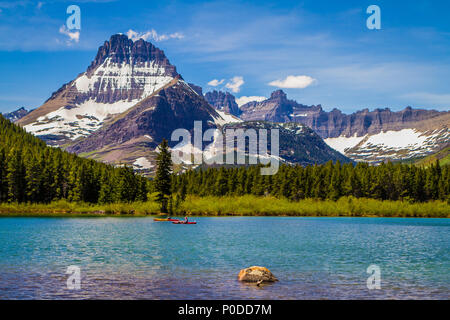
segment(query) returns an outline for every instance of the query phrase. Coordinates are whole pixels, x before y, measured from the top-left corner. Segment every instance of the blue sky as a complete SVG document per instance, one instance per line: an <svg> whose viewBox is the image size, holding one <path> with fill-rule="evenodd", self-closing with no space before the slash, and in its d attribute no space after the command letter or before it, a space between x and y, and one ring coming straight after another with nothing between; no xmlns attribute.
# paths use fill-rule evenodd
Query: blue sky
<svg viewBox="0 0 450 320"><path fill-rule="evenodd" d="M397 110L409 106L441 110L450 110L450 1L364 1L307 0L289 1L153 1L93 1L0 1L0 112L10 111L21 105L31 109L40 106L53 92L85 70L93 59L99 46L113 34L133 31L139 34L154 30L153 36L148 34L148 40L163 50L185 79L203 87L205 92L213 89L228 90L237 97L254 96L269 96L272 91L282 87L292 99L305 104L321 104L327 110L337 107L346 112L387 107ZM81 29L77 39L70 40L66 31L62 30L68 16L65 9L74 3L81 8ZM367 7L374 4L381 8L381 30L370 30L366 27ZM214 79L220 84L216 86L207 85Z"/></svg>

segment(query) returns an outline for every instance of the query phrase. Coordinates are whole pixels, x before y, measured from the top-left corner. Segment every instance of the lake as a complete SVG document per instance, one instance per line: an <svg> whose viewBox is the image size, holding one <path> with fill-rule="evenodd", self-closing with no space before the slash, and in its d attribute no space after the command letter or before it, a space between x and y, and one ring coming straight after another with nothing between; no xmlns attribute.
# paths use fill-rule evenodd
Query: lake
<svg viewBox="0 0 450 320"><path fill-rule="evenodd" d="M175 225L168 222L156 222L149 218L0 218L0 299L257 299L450 299L450 219L360 218L216 217L191 218L198 221L198 225ZM258 264L269 268L280 281L259 287L238 282L237 277L240 269ZM374 263L381 269L381 290L368 290L367 285L367 268ZM81 289L68 290L66 283L69 276L65 271L72 265L80 267Z"/></svg>

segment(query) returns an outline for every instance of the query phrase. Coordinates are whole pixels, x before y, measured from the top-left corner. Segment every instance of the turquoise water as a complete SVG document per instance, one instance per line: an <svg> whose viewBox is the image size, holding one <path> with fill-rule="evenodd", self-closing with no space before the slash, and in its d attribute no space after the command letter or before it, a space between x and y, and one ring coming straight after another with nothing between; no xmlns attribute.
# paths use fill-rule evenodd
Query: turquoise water
<svg viewBox="0 0 450 320"><path fill-rule="evenodd" d="M356 218L259 218L253 217L215 218L197 218L198 225L176 225L166 222L154 222L152 218L0 218L0 299L65 299L69 298L104 299L409 299L450 299L450 219ZM237 282L238 270L253 265L267 266L278 278L278 283L258 287ZM366 269L371 263L381 267L381 290L368 290ZM81 290L69 290L66 286L66 270L71 264L81 268Z"/></svg>

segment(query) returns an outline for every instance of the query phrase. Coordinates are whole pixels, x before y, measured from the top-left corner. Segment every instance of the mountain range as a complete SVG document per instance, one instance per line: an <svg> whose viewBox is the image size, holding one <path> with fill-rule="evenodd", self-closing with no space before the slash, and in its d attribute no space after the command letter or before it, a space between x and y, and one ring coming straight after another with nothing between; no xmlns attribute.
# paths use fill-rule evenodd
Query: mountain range
<svg viewBox="0 0 450 320"><path fill-rule="evenodd" d="M321 105L307 106L288 99L286 94L281 90L277 90L266 100L259 102L254 101L241 106L240 118L246 121L263 120L268 121L301 123L313 129L330 146L354 160L377 163L388 160L402 160L421 157L434 153L450 145L450 111L443 111L415 109L408 107L398 112L394 112L387 108L370 111L366 109L349 114L345 114L336 108L329 112L324 111Z"/></svg>
<svg viewBox="0 0 450 320"><path fill-rule="evenodd" d="M53 93L43 105L36 109L29 111L23 108L4 115L51 145L61 147L86 157L116 164L129 164L148 173L153 171L157 147L163 138L169 139L172 132L179 127L193 133L194 121L201 121L204 130L215 128L224 132L225 128L261 128L262 123L266 128L282 128L280 158L284 162L307 164L322 163L330 160L380 162L388 160L404 160L423 157L449 146L450 136L450 112L407 108L396 113L386 108L370 111L366 109L346 115L336 108L328 112L323 110L321 105L304 105L288 98L285 92L276 89L267 100L249 102L239 107L232 93L213 90L204 94L200 86L186 82L162 51L149 42L142 40L133 41L123 34L113 36L100 47L94 59L85 71ZM175 148L176 142L169 145Z"/></svg>
<svg viewBox="0 0 450 320"><path fill-rule="evenodd" d="M150 174L154 171L157 148L163 138L170 139L172 133L175 129L182 128L193 134L195 120L201 122L203 130L212 129L225 130L231 123L242 128L274 128L281 129L280 153L281 161L291 163L311 164L339 160L346 163L351 160L327 146L316 133L302 124L286 125L256 121L245 122L238 117L240 110L231 94L217 91L203 95L201 87L186 82L162 51L149 42L142 40L133 41L124 35L118 34L113 36L100 47L95 58L85 72L79 74L76 78L55 91L43 105L17 119L17 123L50 145L58 146L82 156L118 165L125 164L131 165L136 169ZM188 161L182 164L181 169L192 167L192 163ZM171 148L177 147L177 142L168 141ZM213 141L209 147L210 151L216 145ZM205 142L203 148L208 148Z"/></svg>

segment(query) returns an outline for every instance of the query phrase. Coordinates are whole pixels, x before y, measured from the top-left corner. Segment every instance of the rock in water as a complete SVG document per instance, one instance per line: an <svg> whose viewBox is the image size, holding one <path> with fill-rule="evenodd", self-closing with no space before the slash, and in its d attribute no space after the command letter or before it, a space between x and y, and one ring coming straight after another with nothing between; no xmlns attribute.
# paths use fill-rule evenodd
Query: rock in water
<svg viewBox="0 0 450 320"><path fill-rule="evenodd" d="M243 269L239 272L238 279L239 281L250 282L262 283L263 282L274 282L279 280L267 269L268 268L257 266L253 266L245 269Z"/></svg>

